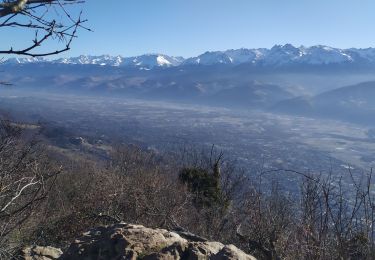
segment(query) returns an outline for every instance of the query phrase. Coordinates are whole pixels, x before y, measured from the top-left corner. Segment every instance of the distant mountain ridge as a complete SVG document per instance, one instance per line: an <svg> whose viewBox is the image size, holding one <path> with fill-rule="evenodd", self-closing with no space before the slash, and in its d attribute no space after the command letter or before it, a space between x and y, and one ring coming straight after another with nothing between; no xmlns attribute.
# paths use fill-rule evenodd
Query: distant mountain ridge
<svg viewBox="0 0 375 260"><path fill-rule="evenodd" d="M276 45L270 49L263 48L253 49L237 49L221 51L206 52L196 57L187 58L170 56L162 54L149 54L132 57L102 55L100 56L82 55L78 57L66 58L62 58L54 60L49 60L42 58L12 58L1 61L2 65L11 64L47 63L68 64L86 64L106 66L125 67L130 67L148 70L157 67L173 67L189 65L220 65L218 64L230 65L251 64L255 66L271 66L300 65L318 65L341 64L375 64L375 48L358 49L354 48L346 49L342 49L319 45L308 47L301 46L297 47L290 44L284 45Z"/></svg>
<svg viewBox="0 0 375 260"><path fill-rule="evenodd" d="M166 55L158 54L147 54L139 56L132 57L128 57L104 55L97 56L85 55L81 55L77 57L65 58L61 58L53 60L48 60L44 58L35 58L31 57L21 58L12 58L2 61L0 64L6 65L17 64L45 63L58 64L90 65L112 66L117 67L123 66L124 67L137 67L145 69L151 69L155 67L167 67L178 66L185 60L181 57L174 57Z"/></svg>

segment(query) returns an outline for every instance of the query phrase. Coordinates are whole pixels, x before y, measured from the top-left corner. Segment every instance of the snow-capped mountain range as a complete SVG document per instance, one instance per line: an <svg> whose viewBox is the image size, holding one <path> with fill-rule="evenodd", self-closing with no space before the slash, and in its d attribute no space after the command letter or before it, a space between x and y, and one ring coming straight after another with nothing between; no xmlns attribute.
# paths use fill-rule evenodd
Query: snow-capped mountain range
<svg viewBox="0 0 375 260"><path fill-rule="evenodd" d="M97 56L85 55L81 55L77 57L65 58L61 58L53 60L48 60L44 58L32 58L28 57L24 58L12 58L2 61L1 64L17 64L40 63L69 64L92 65L111 66L120 67L118 66L131 67L138 67L146 69L150 69L156 67L168 67L177 66L181 64L185 59L181 57L173 57L165 55L159 54L148 54L144 55L135 57L129 57L125 58L121 56L113 56L105 55Z"/></svg>
<svg viewBox="0 0 375 260"><path fill-rule="evenodd" d="M358 63L375 64L375 48L359 49L352 48L350 49L342 49L319 45L310 47L295 47L289 43L285 45L276 45L270 49L263 48L255 49L239 49L223 51L206 52L198 56L185 59L181 57L176 57L160 54L150 54L133 57L111 56L107 55L95 56L90 56L82 55L78 57L66 58L62 58L54 60L48 60L44 58L11 58L0 62L4 64L50 63L65 64L86 64L106 66L127 67L133 67L147 70L157 67L171 67L187 65L208 65L225 64L229 65L250 64L262 66L305 65L351 64Z"/></svg>

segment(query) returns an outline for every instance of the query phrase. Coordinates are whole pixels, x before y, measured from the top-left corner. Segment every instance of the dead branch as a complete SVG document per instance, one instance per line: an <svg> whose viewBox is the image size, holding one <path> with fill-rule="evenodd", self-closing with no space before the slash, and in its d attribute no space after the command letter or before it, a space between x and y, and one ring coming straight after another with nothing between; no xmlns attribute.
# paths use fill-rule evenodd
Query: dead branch
<svg viewBox="0 0 375 260"><path fill-rule="evenodd" d="M85 2L81 0L18 0L10 1L2 0L0 3L0 28L11 28L16 31L20 30L24 33L34 32L34 36L31 44L23 48L14 48L10 38L10 49L0 50L0 54L7 55L23 55L33 57L37 57L55 55L69 50L74 39L77 38L77 32L79 28L90 31L91 30L82 25L87 21L82 18L82 11L74 19L71 10L67 9L66 5L71 4L79 4ZM50 42L57 42L59 47L54 50L46 50L41 48ZM50 13L53 9L53 14Z"/></svg>

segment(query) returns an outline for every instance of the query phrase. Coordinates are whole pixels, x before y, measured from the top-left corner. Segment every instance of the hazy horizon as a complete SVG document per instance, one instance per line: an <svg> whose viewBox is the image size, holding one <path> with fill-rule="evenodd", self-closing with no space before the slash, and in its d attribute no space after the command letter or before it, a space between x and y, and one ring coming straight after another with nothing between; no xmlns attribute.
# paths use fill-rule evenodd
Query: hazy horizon
<svg viewBox="0 0 375 260"><path fill-rule="evenodd" d="M88 52L78 53L75 55L69 55L70 52L66 52L62 54L56 56L50 57L45 58L54 60L52 59L68 58L77 57L82 55L87 56L104 56L108 55L113 57L118 56L125 57L135 57L145 55L165 55L173 57L181 57L185 59L198 56L207 52L223 52L232 50L249 49L247 50L267 49L271 49L276 46L285 46L291 43L286 43L284 44L275 44L270 47L259 47L255 48L249 47L231 48L227 49L217 49L207 50L196 54L192 56L185 56L177 54L178 55L172 55L169 53L163 53L154 51L132 55L125 55L121 53L117 53L112 54L106 53L90 53ZM356 49L375 49L375 44L374 46L354 47L343 48L322 44L316 44L307 46L305 45L298 45L290 44L296 48L309 48L319 46L329 47L329 48L345 50ZM28 56L14 56L11 55L7 58L19 58L17 57L24 58Z"/></svg>

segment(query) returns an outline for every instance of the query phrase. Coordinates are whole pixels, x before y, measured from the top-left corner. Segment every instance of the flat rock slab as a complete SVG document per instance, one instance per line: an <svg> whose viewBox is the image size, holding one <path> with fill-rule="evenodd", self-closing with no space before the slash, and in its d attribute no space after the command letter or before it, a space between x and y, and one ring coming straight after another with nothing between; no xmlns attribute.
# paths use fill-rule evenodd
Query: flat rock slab
<svg viewBox="0 0 375 260"><path fill-rule="evenodd" d="M233 245L225 245L218 242L200 241L202 242L192 241L182 237L178 233L165 230L166 229L153 229L138 225L121 223L109 226L96 228L85 233L79 238L71 244L67 251L62 255L60 259L65 260L108 260L129 259L133 260L142 259L148 260L157 259L185 259L189 260L210 259L231 259L256 260L255 258L245 253Z"/></svg>

